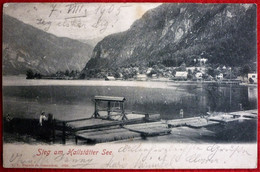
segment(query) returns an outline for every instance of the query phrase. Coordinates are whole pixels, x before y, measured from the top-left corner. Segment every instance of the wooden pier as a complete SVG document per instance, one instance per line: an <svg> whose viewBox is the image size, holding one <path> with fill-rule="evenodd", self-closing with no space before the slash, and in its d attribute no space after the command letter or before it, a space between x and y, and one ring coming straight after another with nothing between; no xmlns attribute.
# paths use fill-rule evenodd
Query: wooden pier
<svg viewBox="0 0 260 172"><path fill-rule="evenodd" d="M247 110L249 111L245 111L233 112L229 114L237 117L254 118L257 118L257 110Z"/></svg>
<svg viewBox="0 0 260 172"><path fill-rule="evenodd" d="M95 118L91 118L81 119L66 121L56 121L55 130L60 132L60 134L54 137L58 137L57 136L62 138L62 143L66 144L66 137L70 135L75 135L75 137L83 139L84 138L86 138L86 140L91 140L91 139L87 138L85 134L81 134L83 133L90 130L97 129L92 132L102 129L106 129L111 132L115 132L108 127L115 127L113 126L121 127L125 125L134 124L157 121L159 120L158 116L153 117L153 115L148 115L151 117L147 118L147 115L135 114L129 114L131 115L126 114L127 120L117 120L102 118L103 117ZM92 138L91 142L94 142ZM94 132L93 135L95 135Z"/></svg>
<svg viewBox="0 0 260 172"><path fill-rule="evenodd" d="M124 128L137 133L140 133L142 137L146 137L162 135L166 135L171 133L171 131L166 124L165 124L161 122L154 122L150 123L145 123L130 125L125 125Z"/></svg>
<svg viewBox="0 0 260 172"><path fill-rule="evenodd" d="M119 140L132 139L138 137L142 138L165 135L174 133L172 128L179 128L186 127L195 129L204 128L226 124L240 120L249 119L257 119L257 109L253 110L241 111L225 113L221 112L217 113L210 113L206 116L186 118L170 120L160 120L160 114L152 114L136 112L126 112L124 108L124 103L126 99L123 97L95 96L94 99L95 105L95 109L92 116L89 118L85 118L62 121L64 120L55 120L51 126L52 132L52 137L54 142L59 138L61 138L63 144L66 144L66 139L74 138L77 145L79 141L90 144L96 143L116 141Z"/></svg>
<svg viewBox="0 0 260 172"><path fill-rule="evenodd" d="M232 112L224 113L222 112L210 114L208 116L200 117L195 117L179 119L172 120L168 120L167 123L170 128L176 127L187 126L193 128L209 127L212 126L216 125L221 124L238 121L241 120L251 119L255 119L258 118L257 111L257 109L253 109L255 110L251 110Z"/></svg>
<svg viewBox="0 0 260 172"><path fill-rule="evenodd" d="M86 118L71 120L64 121L60 120L56 120L54 130L56 131L53 131L54 135L53 137L55 142L57 137L61 137L63 144L66 144L66 139L70 136L74 136L76 143L80 140L84 140L89 143L95 143L111 141L131 138L136 137L145 137L159 135L163 133L163 130L157 130L160 128L153 128L156 126L149 125L149 131L139 126L139 130L134 131L123 126L131 127L135 124L146 123L152 123L160 120L160 114L153 114L133 112L126 112L124 108L124 101L127 100L123 97L95 96L94 100L95 104L95 109L93 114L91 118ZM100 107L99 104L105 105L107 107ZM165 133L169 133L168 129ZM115 106L116 103L119 106ZM165 125L164 123L160 125ZM117 127L116 129L113 127Z"/></svg>
<svg viewBox="0 0 260 172"><path fill-rule="evenodd" d="M109 142L114 141L123 140L127 139L130 140L134 138L143 138L155 136L165 135L170 134L171 130L167 126L167 125L160 122L148 122L150 123L130 124L129 124L122 126L107 127L98 129L80 131L75 134L75 141L77 145L79 141L79 140L83 140L84 142L89 144L94 143Z"/></svg>
<svg viewBox="0 0 260 172"><path fill-rule="evenodd" d="M87 131L89 130L81 131L75 134L75 143L78 144L79 140L83 140L84 141L83 143L91 144L94 143L110 142L120 140L131 139L136 137L140 137L140 134L136 132L133 132L123 128L118 127L116 128L108 128L97 130L93 130Z"/></svg>

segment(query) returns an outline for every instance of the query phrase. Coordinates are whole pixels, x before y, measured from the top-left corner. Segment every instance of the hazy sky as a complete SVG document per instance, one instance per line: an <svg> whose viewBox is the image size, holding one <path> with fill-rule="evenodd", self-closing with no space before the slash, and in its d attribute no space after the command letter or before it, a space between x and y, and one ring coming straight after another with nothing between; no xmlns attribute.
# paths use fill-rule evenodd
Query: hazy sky
<svg viewBox="0 0 260 172"><path fill-rule="evenodd" d="M140 18L148 10L154 8L160 5L160 3L98 3L30 3L9 3L4 5L4 13L16 18L26 23L34 26L47 32L54 34L58 36L68 37L76 39L91 39L105 36L114 33L127 30L131 26L135 20Z"/></svg>

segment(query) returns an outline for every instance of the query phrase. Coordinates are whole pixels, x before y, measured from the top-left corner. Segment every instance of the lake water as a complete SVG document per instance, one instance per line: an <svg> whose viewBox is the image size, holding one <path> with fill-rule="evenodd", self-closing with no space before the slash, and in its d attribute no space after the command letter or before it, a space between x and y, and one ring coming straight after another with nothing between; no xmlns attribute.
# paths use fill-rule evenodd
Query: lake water
<svg viewBox="0 0 260 172"><path fill-rule="evenodd" d="M180 110L183 109L184 113L184 117L198 116L206 113L209 109L213 111L226 112L240 110L240 103L244 109L257 109L257 88L245 86L231 86L205 85L200 83L192 84L169 82L164 82L110 81L89 81L85 80L81 81L35 80L26 80L20 77L14 78L3 78L3 111L5 116L8 113L15 117L34 118L38 118L41 111L49 113L53 113L56 118L61 119L71 119L85 117L90 117L94 111L94 106L93 99L95 95L108 96L118 96L126 98L125 107L128 112L135 111L153 113L160 113L163 119L170 119L179 118Z"/></svg>

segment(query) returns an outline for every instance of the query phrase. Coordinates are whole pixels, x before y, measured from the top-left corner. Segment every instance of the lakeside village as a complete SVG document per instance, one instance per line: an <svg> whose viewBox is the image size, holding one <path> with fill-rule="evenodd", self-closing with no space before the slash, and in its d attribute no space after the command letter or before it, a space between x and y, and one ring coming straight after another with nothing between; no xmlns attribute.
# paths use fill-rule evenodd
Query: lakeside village
<svg viewBox="0 0 260 172"><path fill-rule="evenodd" d="M257 84L257 76L256 69L251 68L255 68L246 64L241 67L233 67L222 65L217 65L208 63L208 58L199 58L197 59L193 59L193 64L188 66L183 62L177 67L168 66L161 63L152 63L146 66L141 66L129 65L112 69L93 69L85 70L81 72L72 70L73 71L66 70L65 72L59 71L53 74L47 75L43 75L39 73L35 73L31 70L27 70L26 79L51 79L70 80L85 79L89 80L93 79L97 80L124 80L147 81L149 80L154 81L200 81L225 82L241 84Z"/></svg>

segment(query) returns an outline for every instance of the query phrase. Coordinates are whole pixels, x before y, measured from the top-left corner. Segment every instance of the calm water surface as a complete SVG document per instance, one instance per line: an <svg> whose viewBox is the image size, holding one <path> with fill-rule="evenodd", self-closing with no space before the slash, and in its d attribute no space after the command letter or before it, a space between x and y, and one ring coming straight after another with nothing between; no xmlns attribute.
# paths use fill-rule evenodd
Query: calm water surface
<svg viewBox="0 0 260 172"><path fill-rule="evenodd" d="M33 86L27 85L25 86L3 85L3 106L4 116L8 113L17 117L34 118L38 118L40 112L43 111L54 114L56 118L63 119L70 119L74 118L87 117L91 116L94 111L94 104L92 100L95 95L110 96L116 96L125 97L126 99L125 107L127 111L133 111L153 113L160 113L164 119L170 119L179 118L180 109L183 109L184 113L184 117L198 116L207 112L208 110L226 112L240 110L240 104L242 104L243 109L257 109L257 87L237 86L225 86L194 84L189 85L185 84L167 83L165 87L158 88L154 87L150 88L148 84L155 84L151 82L144 82L146 86L144 87L126 86L127 84L120 86L110 85L104 86L100 85L96 86L90 85L50 85L45 85ZM135 81L129 81L130 83ZM111 106L117 106L116 104Z"/></svg>

